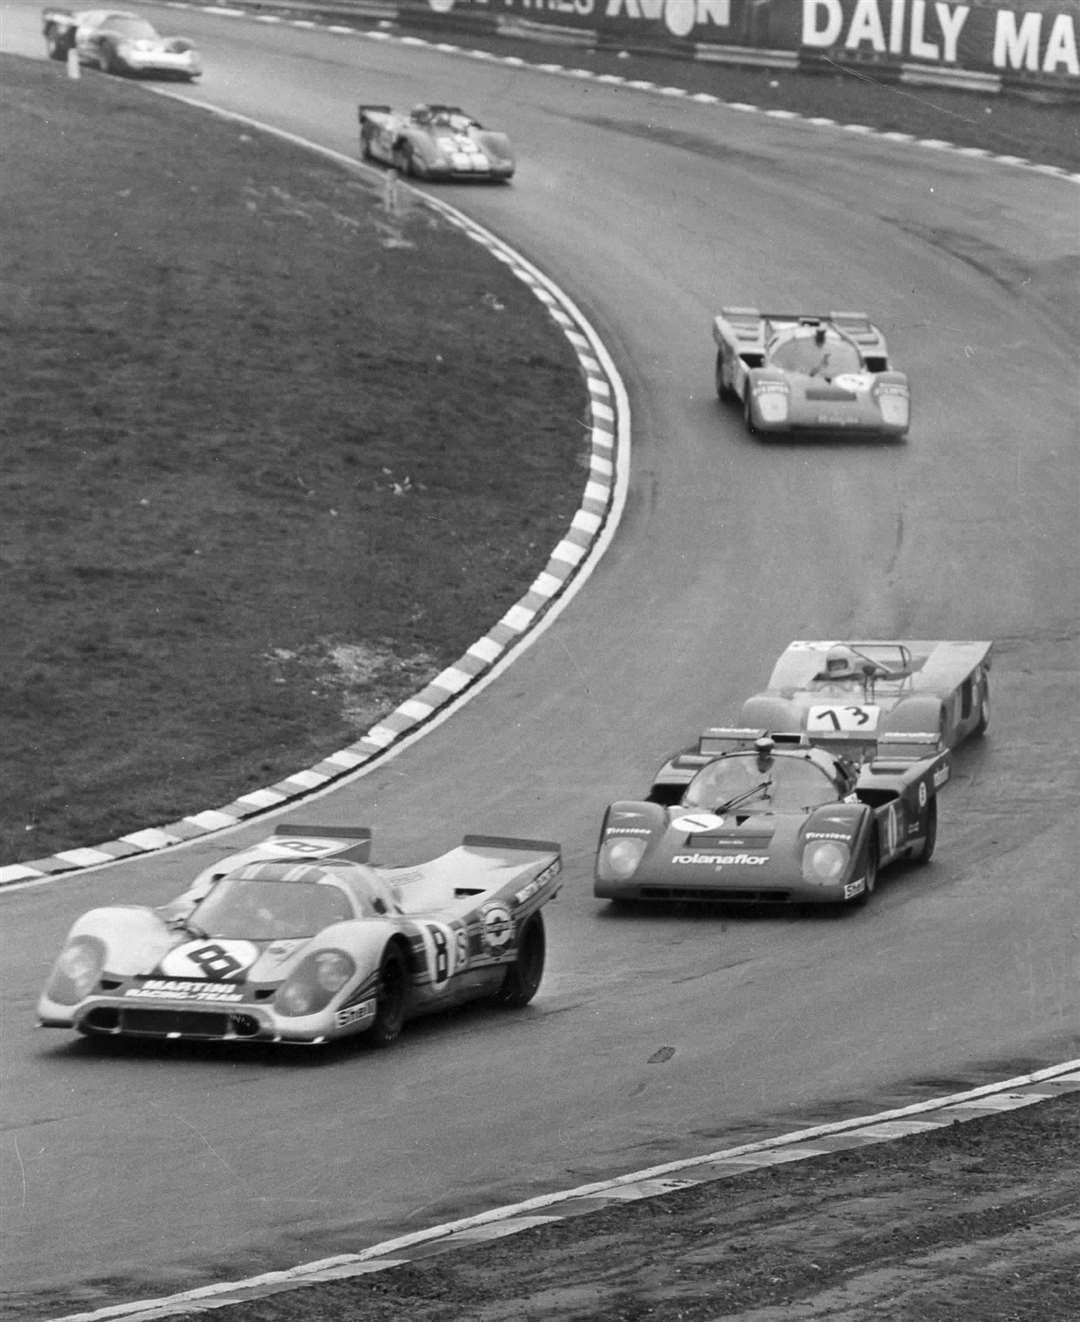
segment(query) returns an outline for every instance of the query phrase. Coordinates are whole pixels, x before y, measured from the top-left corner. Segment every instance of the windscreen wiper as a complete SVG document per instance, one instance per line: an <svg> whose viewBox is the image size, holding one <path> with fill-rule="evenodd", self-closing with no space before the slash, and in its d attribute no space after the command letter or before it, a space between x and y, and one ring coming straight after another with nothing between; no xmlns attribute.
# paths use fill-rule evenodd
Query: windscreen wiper
<svg viewBox="0 0 1080 1322"><path fill-rule="evenodd" d="M763 792L771 789L773 782L770 778L719 805L715 810L716 814L721 815Z"/></svg>

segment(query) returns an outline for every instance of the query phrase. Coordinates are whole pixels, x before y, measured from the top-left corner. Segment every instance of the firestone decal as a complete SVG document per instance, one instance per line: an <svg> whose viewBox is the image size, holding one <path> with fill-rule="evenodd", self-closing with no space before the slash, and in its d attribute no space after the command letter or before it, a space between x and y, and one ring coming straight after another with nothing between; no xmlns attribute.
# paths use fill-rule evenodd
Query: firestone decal
<svg viewBox="0 0 1080 1322"><path fill-rule="evenodd" d="M516 0L503 0L503 7L582 18L609 19L640 22L662 22L673 37L684 38L691 36L696 26L729 27L731 20L731 0ZM449 14L458 3L462 9L469 7L470 0L428 0L429 9L439 14Z"/></svg>

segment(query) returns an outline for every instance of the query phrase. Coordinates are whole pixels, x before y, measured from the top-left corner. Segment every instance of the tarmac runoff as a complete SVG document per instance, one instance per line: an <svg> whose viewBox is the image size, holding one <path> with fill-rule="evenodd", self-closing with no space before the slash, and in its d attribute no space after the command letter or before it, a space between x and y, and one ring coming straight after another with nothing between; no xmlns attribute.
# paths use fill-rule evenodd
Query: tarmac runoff
<svg viewBox="0 0 1080 1322"><path fill-rule="evenodd" d="M807 1160L842 1150L872 1145L1033 1105L1069 1093L1080 1092L1080 1059L1003 1081L863 1117L820 1125L764 1140L664 1164L561 1192L547 1194L383 1242L353 1254L340 1255L237 1281L212 1285L175 1295L52 1318L48 1322L155 1322L181 1315L199 1315L287 1291L387 1271L426 1258L516 1235L535 1227L733 1177L756 1169Z"/></svg>

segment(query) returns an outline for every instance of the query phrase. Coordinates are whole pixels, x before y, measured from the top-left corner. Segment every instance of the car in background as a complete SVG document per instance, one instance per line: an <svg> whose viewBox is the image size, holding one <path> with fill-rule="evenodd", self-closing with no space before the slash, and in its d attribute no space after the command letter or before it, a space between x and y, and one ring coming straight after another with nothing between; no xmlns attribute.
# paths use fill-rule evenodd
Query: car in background
<svg viewBox="0 0 1080 1322"><path fill-rule="evenodd" d="M407 1018L481 998L509 1007L523 1007L534 997L543 975L546 945L542 908L560 889L561 847L551 842L467 834L460 846L428 862L396 867L369 864L371 833L367 829L286 825L269 838L204 870L184 893L165 906L115 905L91 910L73 923L38 1002L39 1023L92 1036L316 1044L362 1033L380 1047L394 1042Z"/></svg>
<svg viewBox="0 0 1080 1322"><path fill-rule="evenodd" d="M485 128L474 118L455 106L436 104L421 104L406 112L393 111L389 106L361 104L358 108L360 156L367 162L377 161L395 168L400 175L424 179L472 179L509 181L515 172L515 158L506 134Z"/></svg>
<svg viewBox="0 0 1080 1322"><path fill-rule="evenodd" d="M907 435L910 419L910 391L907 375L891 368L884 334L862 313L833 311L826 314L764 313L749 307L726 307L713 319L712 332L717 348L715 379L719 400L739 402L750 433L869 434L897 438Z"/></svg>
<svg viewBox="0 0 1080 1322"><path fill-rule="evenodd" d="M905 640L830 641L800 640L791 642L777 661L765 689L745 701L740 713L739 724L774 730L804 732L820 743L827 742L855 757L893 733L935 731L942 747L954 748L965 739L985 733L990 721L991 641Z"/></svg>
<svg viewBox="0 0 1080 1322"><path fill-rule="evenodd" d="M896 735L884 741L860 764L833 747L817 745L810 736L741 728L715 728L703 733L695 746L670 758L655 776L647 799L612 802L603 816L594 865L594 894L616 904L639 901L720 902L727 904L862 903L874 890L880 869L905 858L926 864L934 854L937 831L937 789L948 779L950 754L939 746L935 732Z"/></svg>
<svg viewBox="0 0 1080 1322"><path fill-rule="evenodd" d="M98 68L107 73L122 75L150 74L171 75L193 81L203 72L201 58L193 43L186 38L160 35L148 20L132 12L105 9L73 12L65 9L47 8L41 13L47 55L53 60L66 60L70 51L74 50L79 63Z"/></svg>

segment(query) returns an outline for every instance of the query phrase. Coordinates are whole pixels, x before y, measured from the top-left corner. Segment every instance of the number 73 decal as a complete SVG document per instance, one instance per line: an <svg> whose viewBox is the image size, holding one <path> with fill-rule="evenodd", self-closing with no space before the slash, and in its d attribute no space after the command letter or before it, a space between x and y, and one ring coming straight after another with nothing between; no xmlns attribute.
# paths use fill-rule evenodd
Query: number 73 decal
<svg viewBox="0 0 1080 1322"><path fill-rule="evenodd" d="M875 732L881 708L873 705L857 705L833 706L815 705L808 709L806 728L808 732L825 732L848 731L863 733Z"/></svg>

